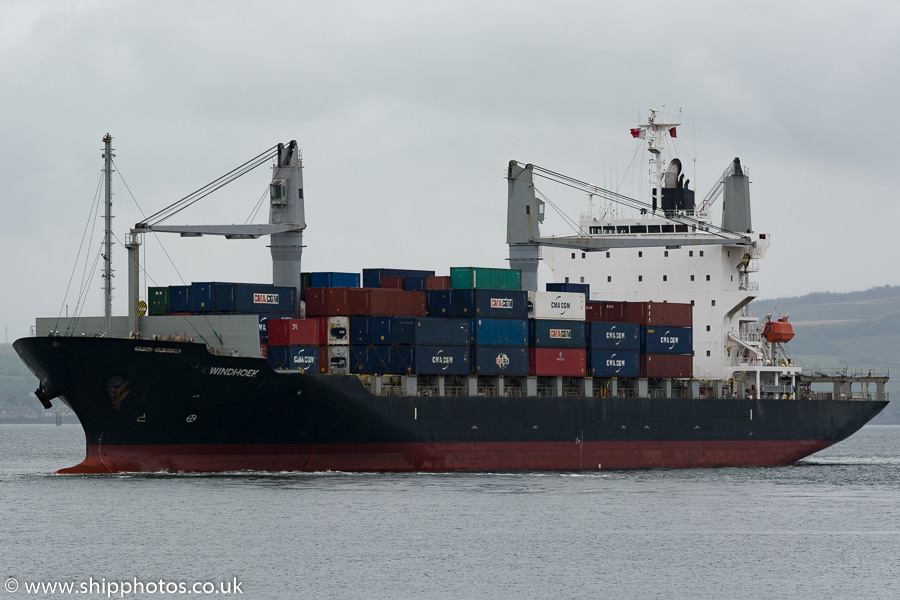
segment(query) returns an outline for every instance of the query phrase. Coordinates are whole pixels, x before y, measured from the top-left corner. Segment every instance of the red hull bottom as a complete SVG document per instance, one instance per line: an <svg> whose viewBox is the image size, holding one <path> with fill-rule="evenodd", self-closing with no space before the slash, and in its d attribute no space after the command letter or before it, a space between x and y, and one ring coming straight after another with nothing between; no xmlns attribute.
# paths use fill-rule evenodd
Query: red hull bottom
<svg viewBox="0 0 900 600"><path fill-rule="evenodd" d="M118 445L88 445L86 458L78 465L56 471L65 474L100 474L122 472L221 472L245 470L262 471L382 471L386 472L421 471L503 471L692 468L740 466L772 466L789 464L831 445L831 441L716 441L712 442L669 442L495 443L281 445Z"/></svg>

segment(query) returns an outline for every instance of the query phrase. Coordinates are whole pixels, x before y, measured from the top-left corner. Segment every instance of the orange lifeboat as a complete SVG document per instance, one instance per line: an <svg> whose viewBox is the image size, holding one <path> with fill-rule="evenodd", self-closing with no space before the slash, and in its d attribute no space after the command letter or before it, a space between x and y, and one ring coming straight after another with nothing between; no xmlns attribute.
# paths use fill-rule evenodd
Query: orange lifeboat
<svg viewBox="0 0 900 600"><path fill-rule="evenodd" d="M768 342L775 343L785 343L791 340L795 335L787 317L783 317L775 321L767 321L763 330L763 335Z"/></svg>

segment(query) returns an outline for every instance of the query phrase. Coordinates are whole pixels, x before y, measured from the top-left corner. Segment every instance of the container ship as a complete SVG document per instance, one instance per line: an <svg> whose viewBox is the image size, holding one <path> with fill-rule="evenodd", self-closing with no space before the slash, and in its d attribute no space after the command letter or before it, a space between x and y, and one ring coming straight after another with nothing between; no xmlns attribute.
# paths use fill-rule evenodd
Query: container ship
<svg viewBox="0 0 900 600"><path fill-rule="evenodd" d="M453 267L447 272L381 267L354 272L304 272L300 264L305 223L302 163L296 142L277 145L230 174L273 161L268 224L172 226L162 222L209 189L202 189L132 227L125 244L129 254L128 316L111 315L111 136L104 136L107 208L104 260L105 315L87 318L38 318L33 335L16 341L14 348L39 380L36 396L48 410L59 399L76 413L87 437L84 461L59 473L282 471L500 471L710 467L789 464L850 436L886 407L887 371L806 371L792 364L786 345L794 335L787 318L758 317L748 306L759 292L753 279L770 241L751 227L748 168L734 158L708 195L697 203L676 157L664 163L665 140L676 134L677 121L655 111L631 132L651 155L651 199L646 204L537 166L511 161L507 167L509 268ZM271 238L272 283L203 282L148 288L146 305L140 294L138 256L143 234L168 231L185 236L216 235L240 239ZM535 194L535 176L562 183L587 193L591 204L570 236L541 236L545 202ZM713 224L709 208L722 196L722 225ZM538 286L539 264L547 264L555 280Z"/></svg>

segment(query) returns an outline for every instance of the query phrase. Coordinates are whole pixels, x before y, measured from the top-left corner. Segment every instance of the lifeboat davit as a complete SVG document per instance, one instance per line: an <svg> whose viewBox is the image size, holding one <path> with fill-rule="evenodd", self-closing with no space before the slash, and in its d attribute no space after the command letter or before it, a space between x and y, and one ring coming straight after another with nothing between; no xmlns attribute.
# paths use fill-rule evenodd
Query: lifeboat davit
<svg viewBox="0 0 900 600"><path fill-rule="evenodd" d="M795 335L787 317L783 317L775 321L767 321L763 330L763 335L768 342L772 343L785 343L791 340Z"/></svg>

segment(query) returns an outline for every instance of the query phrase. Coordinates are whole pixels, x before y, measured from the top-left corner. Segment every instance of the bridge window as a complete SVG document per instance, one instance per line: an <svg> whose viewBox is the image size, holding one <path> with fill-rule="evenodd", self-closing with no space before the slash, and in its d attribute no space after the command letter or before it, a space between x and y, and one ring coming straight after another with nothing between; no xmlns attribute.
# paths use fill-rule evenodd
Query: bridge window
<svg viewBox="0 0 900 600"><path fill-rule="evenodd" d="M669 224L667 225L663 225L661 226L662 230L662 233L671 233L675 232L674 225Z"/></svg>
<svg viewBox="0 0 900 600"><path fill-rule="evenodd" d="M679 225L675 225L675 232L683 233L687 233L688 231L688 226L686 225L681 224Z"/></svg>
<svg viewBox="0 0 900 600"><path fill-rule="evenodd" d="M647 233L647 227L643 225L634 225L630 226L630 233L634 234L637 233Z"/></svg>
<svg viewBox="0 0 900 600"><path fill-rule="evenodd" d="M615 234L616 232L616 227L614 226L610 226L606 225L608 226L603 226L603 233L606 234Z"/></svg>
<svg viewBox="0 0 900 600"><path fill-rule="evenodd" d="M661 226L659 225L648 225L647 228L648 233L654 234L653 233L657 234L661 233Z"/></svg>
<svg viewBox="0 0 900 600"><path fill-rule="evenodd" d="M620 234L628 234L629 232L629 226L616 226L617 233Z"/></svg>

